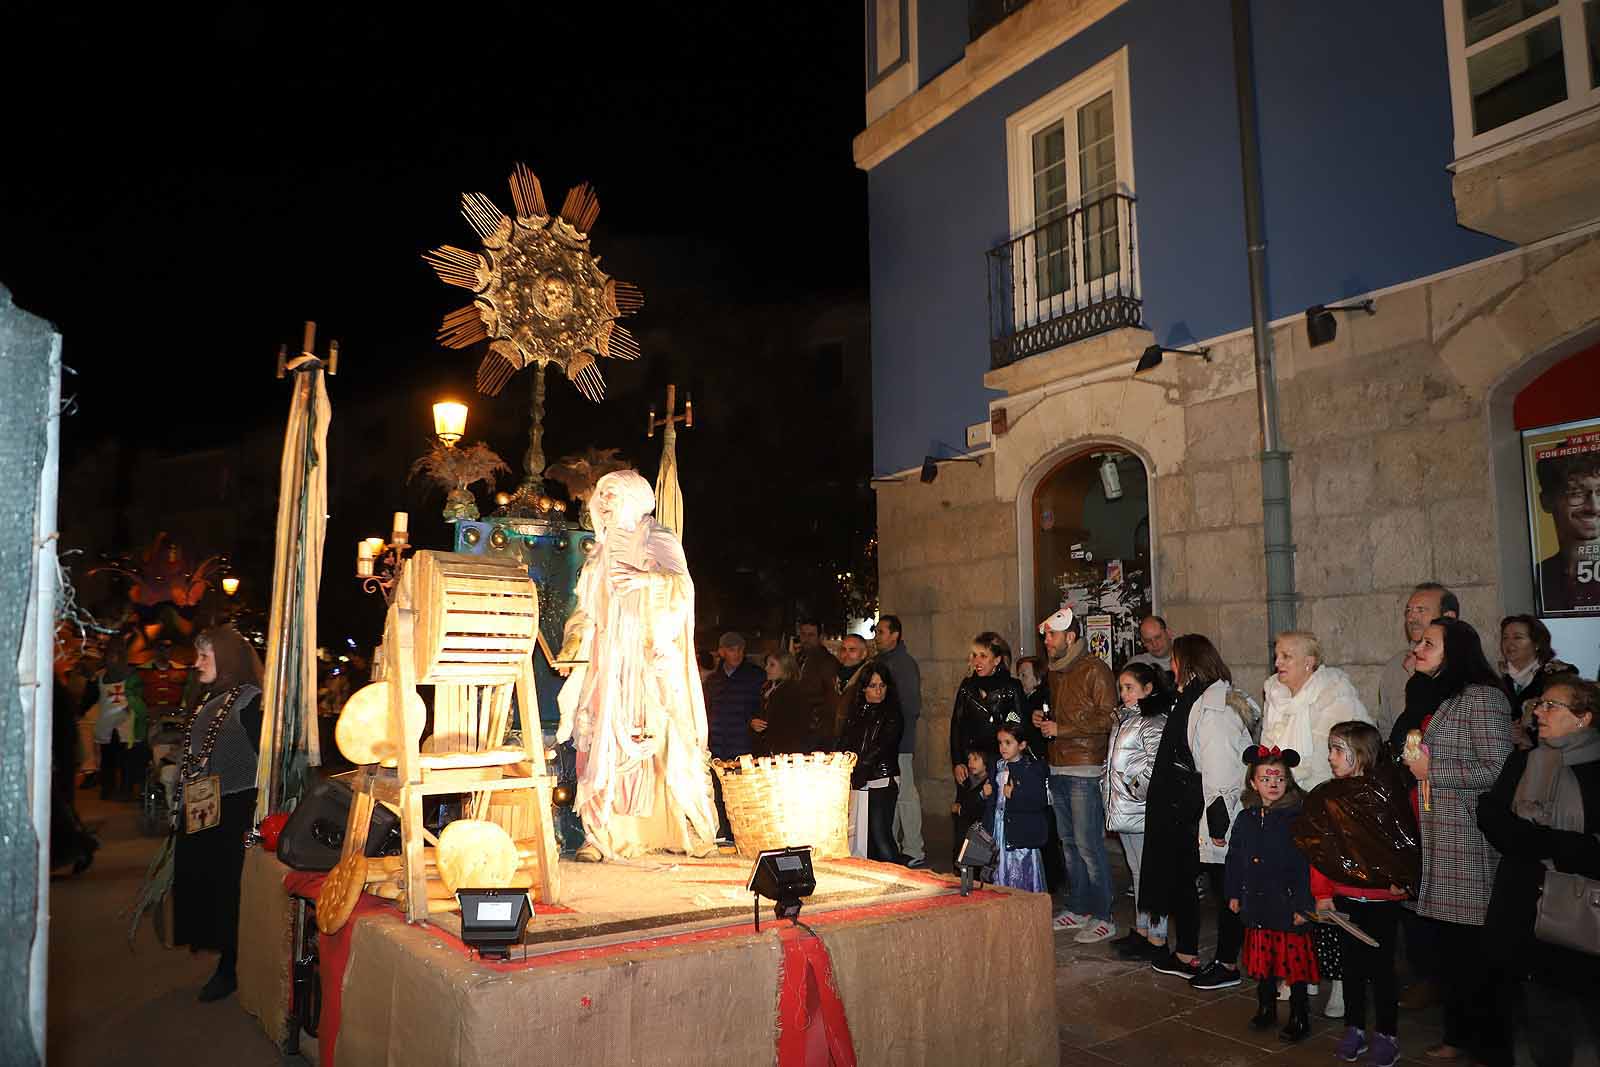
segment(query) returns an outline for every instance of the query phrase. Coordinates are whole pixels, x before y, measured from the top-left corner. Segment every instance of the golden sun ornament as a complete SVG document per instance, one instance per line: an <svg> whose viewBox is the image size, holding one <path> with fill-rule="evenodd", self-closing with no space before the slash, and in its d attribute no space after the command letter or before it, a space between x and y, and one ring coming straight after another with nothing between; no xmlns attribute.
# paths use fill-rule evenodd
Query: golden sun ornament
<svg viewBox="0 0 1600 1067"><path fill-rule="evenodd" d="M488 339L490 348L477 369L476 384L482 394L497 396L515 372L529 366L556 365L585 397L598 403L604 396L605 382L597 364L598 357L635 359L641 354L636 339L616 320L641 309L644 295L635 286L608 277L589 248L589 232L599 212L599 199L586 183L570 189L558 213L549 215L538 178L520 162L508 179L516 213L510 218L482 193L463 193L461 211L483 243L481 254L447 245L422 256L444 282L473 291L474 302L445 316L437 339L447 347L464 348Z"/></svg>

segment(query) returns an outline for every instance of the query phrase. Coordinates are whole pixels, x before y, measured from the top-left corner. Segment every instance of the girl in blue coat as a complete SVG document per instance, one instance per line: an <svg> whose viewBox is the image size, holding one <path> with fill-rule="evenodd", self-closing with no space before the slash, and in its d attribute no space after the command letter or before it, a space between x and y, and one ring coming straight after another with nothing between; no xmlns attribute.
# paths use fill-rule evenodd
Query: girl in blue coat
<svg viewBox="0 0 1600 1067"><path fill-rule="evenodd" d="M1036 892L1047 892L1040 849L1047 843L1050 809L1045 765L1029 751L1020 724L1007 722L996 731L1000 758L991 782L984 784L985 820L996 843L994 884Z"/></svg>
<svg viewBox="0 0 1600 1067"><path fill-rule="evenodd" d="M1289 1023L1278 1035L1286 1042L1301 1042L1310 1032L1307 984L1318 981L1316 959L1306 919L1314 910L1308 861L1295 847L1290 826L1300 816L1304 794L1294 782L1292 770L1300 761L1295 750L1250 746L1242 755L1250 769L1242 807L1232 828L1225 868L1225 888L1229 908L1239 916L1246 928L1244 959L1245 972L1258 980L1258 1011L1249 1024L1256 1030L1276 1026L1276 990L1279 979L1288 983L1291 991Z"/></svg>

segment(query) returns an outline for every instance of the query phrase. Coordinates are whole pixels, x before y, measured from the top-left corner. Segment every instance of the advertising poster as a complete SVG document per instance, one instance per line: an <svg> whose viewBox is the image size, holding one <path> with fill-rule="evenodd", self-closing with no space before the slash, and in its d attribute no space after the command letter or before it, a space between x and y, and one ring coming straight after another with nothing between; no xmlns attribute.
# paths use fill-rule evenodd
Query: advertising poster
<svg viewBox="0 0 1600 1067"><path fill-rule="evenodd" d="M1600 419L1523 432L1523 440L1532 555L1538 611L1540 616L1579 617L1600 615Z"/></svg>
<svg viewBox="0 0 1600 1067"><path fill-rule="evenodd" d="M1098 656L1106 663L1107 667L1113 667L1113 623L1112 616L1108 614L1095 614L1087 616L1085 623L1085 630L1090 654Z"/></svg>

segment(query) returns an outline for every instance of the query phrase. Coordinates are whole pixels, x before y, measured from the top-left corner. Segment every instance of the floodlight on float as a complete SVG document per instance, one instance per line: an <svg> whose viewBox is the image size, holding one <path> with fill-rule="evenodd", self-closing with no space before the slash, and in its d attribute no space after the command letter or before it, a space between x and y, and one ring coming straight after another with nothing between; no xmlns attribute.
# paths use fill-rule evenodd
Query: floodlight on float
<svg viewBox="0 0 1600 1067"><path fill-rule="evenodd" d="M759 930L760 899L773 900L775 917L797 923L803 900L815 892L816 884L809 845L761 851L756 859L746 888L754 895L755 928Z"/></svg>
<svg viewBox="0 0 1600 1067"><path fill-rule="evenodd" d="M969 895L975 878L981 882L985 877L985 870L994 864L997 849L993 837L981 823L973 824L963 841L956 859L961 881L960 893L963 897Z"/></svg>
<svg viewBox="0 0 1600 1067"><path fill-rule="evenodd" d="M482 958L509 960L511 946L520 942L527 923L533 915L531 900L526 889L492 888L479 889L461 888L456 892L461 911L461 938L464 943L476 949Z"/></svg>

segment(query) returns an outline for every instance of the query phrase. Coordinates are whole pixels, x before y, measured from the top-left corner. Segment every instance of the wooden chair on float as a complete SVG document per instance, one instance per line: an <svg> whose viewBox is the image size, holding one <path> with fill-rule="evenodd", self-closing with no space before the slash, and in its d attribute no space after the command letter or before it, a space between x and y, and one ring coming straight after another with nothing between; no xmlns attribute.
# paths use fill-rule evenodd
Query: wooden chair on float
<svg viewBox="0 0 1600 1067"><path fill-rule="evenodd" d="M327 933L343 924L360 892L348 893L356 876L372 892L401 901L409 921L424 921L430 913L456 909L453 889L438 862L438 839L424 828L424 798L444 794L464 794L464 818L498 823L516 844L518 868L510 886L527 886L541 903L555 903L560 895L558 856L552 819L553 776L546 774L531 656L537 639L538 609L536 587L520 564L472 555L418 550L401 568L384 630L383 660L389 710L388 736L396 741L393 757L363 768L351 783L356 793L341 862L327 880L349 899L329 902L331 914L324 916L319 905L319 924ZM368 860L362 855L373 802L388 804L400 817L402 856ZM434 685L433 731L425 744L419 743L424 724L417 685ZM522 739L519 745L506 745L513 693L522 712Z"/></svg>

